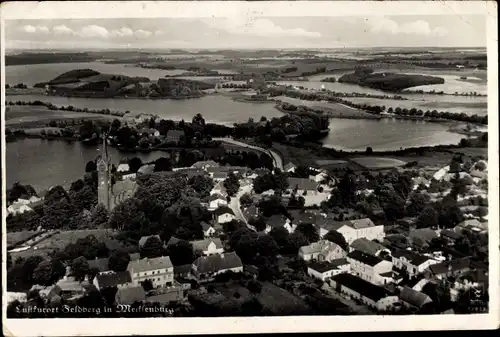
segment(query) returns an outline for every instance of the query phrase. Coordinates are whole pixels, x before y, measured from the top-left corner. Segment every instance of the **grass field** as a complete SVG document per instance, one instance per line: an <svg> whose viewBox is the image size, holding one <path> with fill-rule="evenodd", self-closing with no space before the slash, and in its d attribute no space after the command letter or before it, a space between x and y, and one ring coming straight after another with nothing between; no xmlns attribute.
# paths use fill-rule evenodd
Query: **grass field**
<svg viewBox="0 0 500 337"><path fill-rule="evenodd" d="M398 167L402 166L406 164L406 162L398 159L383 157L359 157L355 158L351 158L352 161L358 164L363 166L368 169L376 169L389 168Z"/></svg>
<svg viewBox="0 0 500 337"><path fill-rule="evenodd" d="M93 230L85 230L63 231L49 238L44 240L27 250L19 252L15 252L11 254L13 259L20 257L26 258L34 255L47 256L51 251L59 249L64 249L67 244L76 242L79 238L84 238L90 235L94 235L99 241L104 241L109 248L118 248L120 244L117 240L114 239L115 233L114 231L107 229L95 229Z"/></svg>
<svg viewBox="0 0 500 337"><path fill-rule="evenodd" d="M7 233L7 245L10 245L18 243L23 241L34 235L37 231L20 231L18 232L13 232Z"/></svg>

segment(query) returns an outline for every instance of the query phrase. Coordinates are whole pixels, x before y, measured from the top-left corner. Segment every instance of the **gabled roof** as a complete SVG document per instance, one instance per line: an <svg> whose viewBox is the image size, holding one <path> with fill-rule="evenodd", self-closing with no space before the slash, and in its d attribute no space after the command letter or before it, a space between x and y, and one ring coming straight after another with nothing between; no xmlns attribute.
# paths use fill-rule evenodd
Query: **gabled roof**
<svg viewBox="0 0 500 337"><path fill-rule="evenodd" d="M134 273L141 272L163 269L173 268L170 258L166 256L159 257L150 259L146 258L136 261L130 261L127 270Z"/></svg>
<svg viewBox="0 0 500 337"><path fill-rule="evenodd" d="M211 195L208 198L208 200L209 202L217 200L221 200L226 201L226 198L222 196L222 195L218 193L215 193Z"/></svg>
<svg viewBox="0 0 500 337"><path fill-rule="evenodd" d="M384 250L388 249L382 245L381 244L374 241L369 240L365 238L361 238L353 241L350 245L351 248L364 253L375 256L377 253L383 250Z"/></svg>
<svg viewBox="0 0 500 337"><path fill-rule="evenodd" d="M450 270L454 272L463 270L468 269L471 267L471 262L469 258L465 257L466 258L462 258L453 260L446 262L435 264L429 266L429 270L435 275L440 275L445 274Z"/></svg>
<svg viewBox="0 0 500 337"><path fill-rule="evenodd" d="M190 272L192 267L192 265L190 264L186 264L184 265L174 266L174 274L185 274Z"/></svg>
<svg viewBox="0 0 500 337"><path fill-rule="evenodd" d="M302 254L306 254L321 253L331 251L337 249L337 247L339 248L341 247L337 244L327 240L320 240L320 241L312 243L309 245L300 247L298 251Z"/></svg>
<svg viewBox="0 0 500 337"><path fill-rule="evenodd" d="M226 193L226 189L223 182L221 181L217 183L212 190L212 191L216 190L222 192L222 193Z"/></svg>
<svg viewBox="0 0 500 337"><path fill-rule="evenodd" d="M226 172L214 172L213 174L213 178L216 179L226 179L228 177L228 173Z"/></svg>
<svg viewBox="0 0 500 337"><path fill-rule="evenodd" d="M223 248L222 241L218 238L208 238L210 239L199 240L190 242L192 245L194 251L198 250L201 251L206 251L211 243L214 243L217 249Z"/></svg>
<svg viewBox="0 0 500 337"><path fill-rule="evenodd" d="M313 214L308 212L304 212L293 210L289 212L291 217L292 222L295 224L299 224L303 223L310 224L315 224L317 216Z"/></svg>
<svg viewBox="0 0 500 337"><path fill-rule="evenodd" d="M421 292L415 290L406 286L400 291L399 298L403 301L407 303L418 308L422 308L422 306L428 303L432 302L432 301L429 296Z"/></svg>
<svg viewBox="0 0 500 337"><path fill-rule="evenodd" d="M205 222L201 222L201 226L203 231L206 231L213 227L212 225Z"/></svg>
<svg viewBox="0 0 500 337"><path fill-rule="evenodd" d="M344 258L340 259L336 259L330 262L313 262L308 264L308 267L312 269L321 273L323 273L332 270L338 269L339 266L346 265L348 264L347 260Z"/></svg>
<svg viewBox="0 0 500 337"><path fill-rule="evenodd" d="M440 234L442 237L446 237L454 240L458 240L461 236L460 234L456 232L451 230L445 229L446 230L442 230Z"/></svg>
<svg viewBox="0 0 500 337"><path fill-rule="evenodd" d="M172 235L167 243L167 246L174 245L181 241L184 241L173 236Z"/></svg>
<svg viewBox="0 0 500 337"><path fill-rule="evenodd" d="M150 237L156 237L161 243L162 241L159 235L151 235L149 236L144 236L140 238L139 243L139 247L142 247L147 241Z"/></svg>
<svg viewBox="0 0 500 337"><path fill-rule="evenodd" d="M296 168L297 166L291 162L287 163L284 167L284 170L287 171L291 169Z"/></svg>
<svg viewBox="0 0 500 337"><path fill-rule="evenodd" d="M100 288L104 288L116 286L132 282L131 276L129 271L122 271L120 272L105 272L97 274L96 277L99 287Z"/></svg>
<svg viewBox="0 0 500 337"><path fill-rule="evenodd" d="M407 250L402 249L400 250L395 250L392 255L394 257L399 258L404 257L415 266L418 266L424 263L429 260L432 260L432 258L424 255L417 254Z"/></svg>
<svg viewBox="0 0 500 337"><path fill-rule="evenodd" d="M115 299L117 303L122 304L131 304L135 302L141 302L145 300L146 298L146 294L142 286L140 285L138 286L133 286L129 287L119 288L115 296Z"/></svg>
<svg viewBox="0 0 500 337"><path fill-rule="evenodd" d="M210 273L233 268L242 267L242 262L238 255L234 251L229 253L212 255L200 257L193 262L193 268L199 273Z"/></svg>
<svg viewBox="0 0 500 337"><path fill-rule="evenodd" d="M337 283L342 285L376 302L380 301L379 300L391 295L387 290L381 287L366 281L358 277L348 273L342 273L334 276L330 279Z"/></svg>
<svg viewBox="0 0 500 337"><path fill-rule="evenodd" d="M410 231L409 236L411 238L417 238L424 241L425 242L429 242L433 239L437 238L438 237L437 233L433 230L429 228L419 228L421 229L417 229Z"/></svg>
<svg viewBox="0 0 500 337"><path fill-rule="evenodd" d="M359 219L344 221L342 223L352 228L357 229L362 229L371 227L375 227L375 225L370 218L363 218L363 219Z"/></svg>
<svg viewBox="0 0 500 337"><path fill-rule="evenodd" d="M209 161L199 161L195 163L191 166L192 168L201 169L205 168L206 167L219 167L220 165L216 162L212 160L207 160Z"/></svg>
<svg viewBox="0 0 500 337"><path fill-rule="evenodd" d="M88 264L91 269L95 268L101 272L109 271L109 262L108 258L98 258L100 259L88 260L87 259Z"/></svg>
<svg viewBox="0 0 500 337"><path fill-rule="evenodd" d="M317 190L318 187L318 183L314 181L307 178L301 178L289 177L288 180L289 185L289 189L293 189L297 187L298 187L298 190L307 190L311 191L313 190Z"/></svg>
<svg viewBox="0 0 500 337"><path fill-rule="evenodd" d="M362 263L370 266L374 266L378 264L384 260L372 255L366 254L360 251L354 250L354 251L348 254L347 257L353 259Z"/></svg>
<svg viewBox="0 0 500 337"><path fill-rule="evenodd" d="M212 212L217 216L223 215L225 214L229 214L234 215L234 213L231 208L230 208L226 206L221 206Z"/></svg>

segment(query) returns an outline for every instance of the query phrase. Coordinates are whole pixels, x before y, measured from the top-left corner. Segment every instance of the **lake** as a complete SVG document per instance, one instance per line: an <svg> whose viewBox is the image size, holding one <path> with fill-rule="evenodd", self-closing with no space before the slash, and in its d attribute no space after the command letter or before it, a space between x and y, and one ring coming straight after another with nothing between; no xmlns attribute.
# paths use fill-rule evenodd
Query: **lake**
<svg viewBox="0 0 500 337"><path fill-rule="evenodd" d="M98 109L109 109L112 111L130 111L130 117L142 113L155 114L165 119L180 120L191 120L195 114L201 113L207 122L226 124L231 124L248 120L248 118L252 118L258 121L263 115L269 118L282 116L282 113L275 109L273 104L251 103L237 102L228 97L220 95L208 95L198 99L182 100L175 100L163 99L154 100L129 98L113 99L95 99L37 95L10 95L6 97L6 101L33 101L38 100L46 102L50 102L58 106L66 106L70 105L81 108Z"/></svg>
<svg viewBox="0 0 500 337"><path fill-rule="evenodd" d="M147 77L152 80L156 80L167 75L178 75L184 73L186 70L175 69L173 70L147 69L124 64L107 64L100 62L85 62L83 63L68 63L46 64L24 65L13 65L5 67L5 71L6 83L12 85L23 83L32 86L37 83L49 81L62 74L68 71L78 69L92 69L102 73L106 73L136 77Z"/></svg>

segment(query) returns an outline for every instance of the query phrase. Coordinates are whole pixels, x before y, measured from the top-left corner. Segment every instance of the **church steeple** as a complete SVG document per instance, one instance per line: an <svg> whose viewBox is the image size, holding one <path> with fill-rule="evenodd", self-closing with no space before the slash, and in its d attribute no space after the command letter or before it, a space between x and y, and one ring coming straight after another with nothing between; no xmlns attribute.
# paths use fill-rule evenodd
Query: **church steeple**
<svg viewBox="0 0 500 337"><path fill-rule="evenodd" d="M103 205L110 212L110 173L109 158L107 150L107 136L104 132L103 137L103 142L102 147L101 154L98 159L97 163L98 179L98 203Z"/></svg>

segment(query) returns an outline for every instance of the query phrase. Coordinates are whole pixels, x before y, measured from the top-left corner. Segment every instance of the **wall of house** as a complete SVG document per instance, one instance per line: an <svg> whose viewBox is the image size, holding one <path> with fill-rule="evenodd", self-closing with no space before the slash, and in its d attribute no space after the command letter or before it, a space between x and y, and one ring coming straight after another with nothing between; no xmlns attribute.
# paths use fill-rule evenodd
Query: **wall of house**
<svg viewBox="0 0 500 337"><path fill-rule="evenodd" d="M388 296L384 298L383 298L376 302L376 304L377 310L382 311L390 310L394 305L394 304L399 302L399 298L396 296Z"/></svg>
<svg viewBox="0 0 500 337"><path fill-rule="evenodd" d="M334 276L341 273L345 272L344 270L337 268L326 271L322 273L313 269L309 268L308 267L308 272L309 276L325 281L325 280Z"/></svg>
<svg viewBox="0 0 500 337"><path fill-rule="evenodd" d="M207 250L203 251L203 254L209 256L207 255L221 254L224 252L224 248L223 247L219 248L215 245L216 244L212 242L208 245Z"/></svg>
<svg viewBox="0 0 500 337"><path fill-rule="evenodd" d="M351 227L347 226L342 226L338 231L343 234L348 244L350 244L357 239L361 238L365 238L369 240L381 240L385 237L384 228L383 226L377 226L359 229L355 229Z"/></svg>
<svg viewBox="0 0 500 337"><path fill-rule="evenodd" d="M149 279L152 283L154 287L164 286L169 284L173 284L174 275L173 271L173 267L171 268L154 270L150 271L142 272L135 272L131 271L132 279L134 284L137 285L144 281Z"/></svg>

